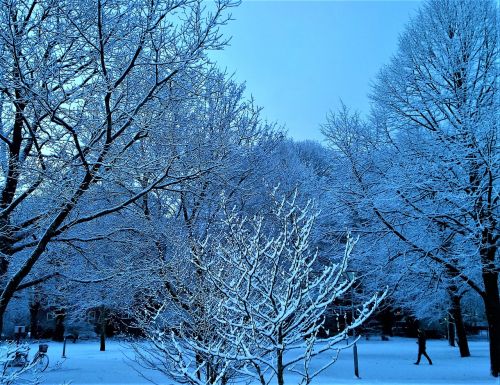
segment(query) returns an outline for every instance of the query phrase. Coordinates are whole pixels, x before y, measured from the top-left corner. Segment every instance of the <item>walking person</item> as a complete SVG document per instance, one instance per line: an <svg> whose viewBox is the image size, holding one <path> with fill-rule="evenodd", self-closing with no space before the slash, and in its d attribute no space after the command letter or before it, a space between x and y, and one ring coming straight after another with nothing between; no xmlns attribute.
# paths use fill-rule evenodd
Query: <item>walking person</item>
<svg viewBox="0 0 500 385"><path fill-rule="evenodd" d="M418 365L419 365L421 358L422 355L428 359L429 365L432 365L432 361L426 351L426 336L424 331L420 328L418 328L417 339L418 337L418 356L417 361L413 364Z"/></svg>

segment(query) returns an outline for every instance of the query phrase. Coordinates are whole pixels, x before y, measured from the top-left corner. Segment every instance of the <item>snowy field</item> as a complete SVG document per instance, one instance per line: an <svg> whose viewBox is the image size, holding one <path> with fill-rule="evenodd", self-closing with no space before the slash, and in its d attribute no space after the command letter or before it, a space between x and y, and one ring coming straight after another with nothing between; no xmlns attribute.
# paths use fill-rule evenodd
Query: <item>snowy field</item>
<svg viewBox="0 0 500 385"><path fill-rule="evenodd" d="M457 348L450 348L445 341L428 340L428 352L434 362L434 366L429 366L424 357L419 367L413 364L416 358L417 346L414 339L394 338L387 342L376 340L361 340L358 345L361 380L353 377L353 363L352 350L344 350L336 363L312 383L315 384L466 384L499 384L500 382L488 376L488 344L483 340L470 342L472 357L463 359L459 357ZM74 344L68 342L66 353L67 359L61 360L62 343L49 342L50 366L43 375L43 384L104 384L146 384L150 383L131 367L132 363L124 356L130 351L126 344L115 341L107 341L107 352L100 352L98 341L81 341ZM158 384L173 384L170 380L154 372L141 370ZM292 374L286 380L288 384L296 384ZM36 345L31 348L31 356L36 350ZM318 366L322 362L315 362Z"/></svg>

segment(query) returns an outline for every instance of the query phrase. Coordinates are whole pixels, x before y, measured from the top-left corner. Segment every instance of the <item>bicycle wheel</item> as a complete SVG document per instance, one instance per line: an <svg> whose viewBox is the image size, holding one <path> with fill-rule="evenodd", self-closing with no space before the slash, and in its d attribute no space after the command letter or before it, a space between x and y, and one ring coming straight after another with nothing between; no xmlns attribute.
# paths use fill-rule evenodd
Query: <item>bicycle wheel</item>
<svg viewBox="0 0 500 385"><path fill-rule="evenodd" d="M3 368L3 375L4 377L10 375L11 375L17 372L20 372L27 366L28 362L24 359L17 359L13 358L15 359L10 359L5 362Z"/></svg>
<svg viewBox="0 0 500 385"><path fill-rule="evenodd" d="M7 376L10 373L12 365L12 360L7 360L4 364L3 369L3 373L2 371L3 376Z"/></svg>
<svg viewBox="0 0 500 385"><path fill-rule="evenodd" d="M49 363L49 359L48 355L44 354L38 354L38 352L33 361L34 362L34 366L37 371L42 372L48 367Z"/></svg>

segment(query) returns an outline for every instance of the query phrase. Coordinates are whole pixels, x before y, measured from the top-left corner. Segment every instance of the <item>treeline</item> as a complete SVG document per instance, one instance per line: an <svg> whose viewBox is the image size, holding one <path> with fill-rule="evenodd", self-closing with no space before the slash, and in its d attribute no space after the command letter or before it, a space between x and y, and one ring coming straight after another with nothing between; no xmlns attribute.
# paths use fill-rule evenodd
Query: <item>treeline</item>
<svg viewBox="0 0 500 385"><path fill-rule="evenodd" d="M491 373L497 377L500 370L500 316L498 239L499 167L498 145L499 95L498 9L492 1L427 1L407 26L395 56L374 81L371 113L365 118L345 107L330 114L323 127L326 143L292 142L279 127L264 121L261 109L244 96L244 89L207 59L209 51L223 48L226 41L218 29L230 19L231 0L208 5L201 0L155 1L35 1L24 3L2 0L0 14L0 160L2 171L0 206L0 328L5 335L31 311L33 321L48 309L68 324L93 315L104 337L107 323L116 316L148 336L153 344L144 362L158 366L154 353L165 345L154 337L168 331L169 359L178 363L186 350L194 354L190 369L181 365L167 375L184 375L192 384L202 380L220 384L249 370L264 384L266 368L281 362L275 369L283 384L284 340L291 346L300 338L319 337L329 314L344 303L343 295L356 282L356 299L361 313L336 331L331 344L368 318L383 296L375 294L388 288L385 307L403 310L421 320L451 319L456 327L461 356L469 356L462 308L473 308L481 300L490 338ZM232 345L235 336L241 336L239 348ZM298 335L288 326L301 325ZM255 361L256 352L269 360ZM271 346L261 341L275 336ZM314 374L302 373L308 383Z"/></svg>

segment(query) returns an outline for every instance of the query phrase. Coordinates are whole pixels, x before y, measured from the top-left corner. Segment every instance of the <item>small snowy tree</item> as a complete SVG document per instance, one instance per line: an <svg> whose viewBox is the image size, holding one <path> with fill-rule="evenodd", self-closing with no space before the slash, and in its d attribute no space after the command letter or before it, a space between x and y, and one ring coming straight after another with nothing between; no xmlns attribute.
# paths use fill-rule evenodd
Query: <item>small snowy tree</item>
<svg viewBox="0 0 500 385"><path fill-rule="evenodd" d="M143 326L153 348L145 352L138 352L142 363L164 371L168 375L195 384L225 384L231 375L252 376L264 385L276 378L279 385L285 384L285 374L290 371L300 375L302 384L307 384L335 361L340 349L336 344L346 338L348 331L362 324L370 315L385 295L377 293L359 307L353 321L342 330L318 344L318 336L323 327L327 308L333 305L354 283L345 277L348 260L355 243L349 236L343 257L326 264L319 264L318 253L310 248L310 236L317 216L311 203L302 208L295 204L295 196L290 200L274 200L274 206L268 213L251 218L243 217L233 211L227 212L218 231L198 244L192 256L193 285L183 290L183 316L177 320L170 304L173 298L156 298L157 304L144 312ZM313 371L309 367L314 357L326 352L333 353L325 366Z"/></svg>

